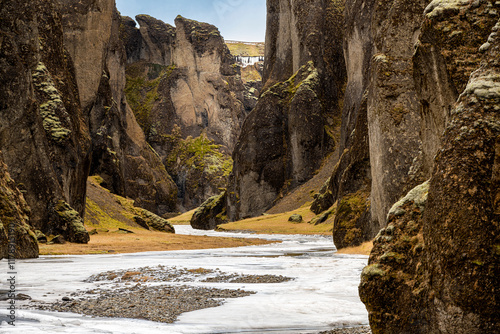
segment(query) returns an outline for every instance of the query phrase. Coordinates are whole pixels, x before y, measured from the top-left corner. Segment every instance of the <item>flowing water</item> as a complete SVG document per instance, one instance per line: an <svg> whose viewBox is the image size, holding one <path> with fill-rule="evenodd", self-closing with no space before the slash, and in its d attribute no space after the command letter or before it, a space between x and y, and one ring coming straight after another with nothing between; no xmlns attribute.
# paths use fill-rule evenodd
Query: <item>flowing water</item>
<svg viewBox="0 0 500 334"><path fill-rule="evenodd" d="M367 256L345 255L337 254L330 237L297 235L258 235L259 238L282 241L274 244L225 249L174 251L127 254L74 256L43 256L38 259L17 261L16 292L26 294L37 300L47 302L59 300L78 289L87 291L100 283L84 283L90 275L112 270L127 269L160 265L191 269L199 268L218 269L224 272L260 275L281 275L295 278L287 282L274 284L204 283L199 282L171 283L220 288L242 289L258 293L243 298L229 299L221 306L182 314L174 324L157 323L143 320L108 318L95 318L69 313L28 310L16 310L16 327L1 322L0 333L159 333L253 333L313 333L337 327L348 327L368 324L368 317L364 306L359 299L357 288L361 271L367 262ZM256 237L247 233L223 233L193 230L190 226L176 226L177 234L241 237ZM2 289L7 285L7 262L3 259L0 263ZM0 320L4 320L8 314L7 301L0 301Z"/></svg>

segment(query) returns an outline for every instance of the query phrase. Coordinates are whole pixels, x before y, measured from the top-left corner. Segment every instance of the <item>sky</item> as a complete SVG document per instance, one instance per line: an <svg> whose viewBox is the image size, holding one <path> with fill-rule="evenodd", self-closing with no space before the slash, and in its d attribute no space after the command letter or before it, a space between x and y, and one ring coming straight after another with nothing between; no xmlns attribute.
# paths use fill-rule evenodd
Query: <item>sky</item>
<svg viewBox="0 0 500 334"><path fill-rule="evenodd" d="M187 18L209 23L216 26L225 40L232 40L254 42L265 42L266 14L266 0L116 0L117 7L122 16L129 16L133 18L139 14L147 14L174 26L174 20L177 15L181 15Z"/></svg>

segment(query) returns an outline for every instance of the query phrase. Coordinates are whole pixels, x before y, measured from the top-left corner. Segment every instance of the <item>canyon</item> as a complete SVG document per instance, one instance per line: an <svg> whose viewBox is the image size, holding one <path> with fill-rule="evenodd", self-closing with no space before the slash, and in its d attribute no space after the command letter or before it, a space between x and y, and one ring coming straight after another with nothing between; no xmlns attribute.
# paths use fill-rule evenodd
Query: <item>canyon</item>
<svg viewBox="0 0 500 334"><path fill-rule="evenodd" d="M339 249L375 240L368 266L362 271L359 294L367 309L372 333L500 333L500 316L498 312L500 263L499 192L500 85L499 64L500 2L489 0L394 0L379 2L372 0L268 0L264 62L242 67L215 26L177 16L175 27L147 15L121 17L113 0L36 0L23 4L8 0L0 4L0 59L0 257L9 258L9 238L16 236L15 258L30 258L38 256L37 233L60 235L70 242L87 243L91 239L83 223L89 174L100 177L100 185L117 195L131 198L135 205L159 218L199 207L191 223L199 229L213 229L223 223L262 215L283 202L294 210L308 202L317 219L334 215L333 243ZM308 182L324 174L329 176L300 203L289 199ZM246 58L261 55L239 54L244 65Z"/></svg>

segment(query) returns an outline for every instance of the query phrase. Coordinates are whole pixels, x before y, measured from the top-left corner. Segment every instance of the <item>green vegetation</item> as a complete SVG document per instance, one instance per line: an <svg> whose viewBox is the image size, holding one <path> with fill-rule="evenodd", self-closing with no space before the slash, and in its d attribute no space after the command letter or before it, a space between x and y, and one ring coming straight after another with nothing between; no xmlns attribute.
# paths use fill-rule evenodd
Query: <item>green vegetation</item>
<svg viewBox="0 0 500 334"><path fill-rule="evenodd" d="M368 278L368 279L376 277L381 277L385 275L386 273L378 264L374 264L365 267L362 272L362 277L364 278Z"/></svg>
<svg viewBox="0 0 500 334"><path fill-rule="evenodd" d="M298 209L284 213L274 214L265 214L261 216L223 224L218 226L218 230L225 231L251 231L262 234L315 234L330 235L333 227L333 220L330 220L324 223L316 225L312 224L311 221L315 216L314 214L310 209L309 203ZM303 219L301 223L290 222L289 219L294 214L300 215Z"/></svg>
<svg viewBox="0 0 500 334"><path fill-rule="evenodd" d="M195 169L207 175L211 176L228 177L232 170L233 161L230 156L221 153L221 146L214 143L203 134L196 138L189 136L185 139L181 138L180 128L177 125L172 132L172 135L167 135L163 137L170 142L172 149L166 161L167 170L172 173L175 166L184 166Z"/></svg>
<svg viewBox="0 0 500 334"><path fill-rule="evenodd" d="M125 93L129 104L133 111L140 126L147 135L151 130L153 126L150 116L154 106L160 99L158 88L161 81L166 78L169 78L176 67L175 65L165 66L154 64L136 63L128 67L126 71L126 82Z"/></svg>
<svg viewBox="0 0 500 334"><path fill-rule="evenodd" d="M56 88L48 70L44 64L40 61L32 74L34 84L43 103L41 104L39 108L43 126L49 138L58 143L62 143L66 141L71 134L71 130L63 126L63 123L60 116L69 121L69 116L66 111L60 94Z"/></svg>

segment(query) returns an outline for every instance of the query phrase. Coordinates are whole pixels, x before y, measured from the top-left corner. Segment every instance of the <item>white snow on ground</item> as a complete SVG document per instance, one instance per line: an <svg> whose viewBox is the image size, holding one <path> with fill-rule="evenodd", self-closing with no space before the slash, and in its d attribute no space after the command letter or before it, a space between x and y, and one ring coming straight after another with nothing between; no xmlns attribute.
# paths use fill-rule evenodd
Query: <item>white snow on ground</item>
<svg viewBox="0 0 500 334"><path fill-rule="evenodd" d="M177 234L241 237L254 237L283 241L275 244L223 249L136 253L130 254L71 256L46 256L31 260L17 260L17 292L26 294L37 300L48 302L58 300L74 291L91 289L96 286L105 287L102 282L86 283L82 281L91 275L110 270L127 269L158 265L183 267L190 269L198 268L217 269L230 273L282 275L295 278L291 281L277 284L250 284L189 282L180 284L225 288L244 289L258 293L243 298L229 299L222 306L182 314L174 324L165 324L133 319L95 318L75 314L28 310L16 310L16 327L1 322L0 333L125 333L167 333L171 334L206 333L312 333L333 328L368 324L367 312L358 295L358 287L361 271L367 262L368 256L337 255L330 237L297 235L254 235L247 233L224 233L194 230L189 226L175 226ZM1 290L7 288L7 261L3 259L0 263ZM8 314L7 301L0 301L0 320L5 320Z"/></svg>

